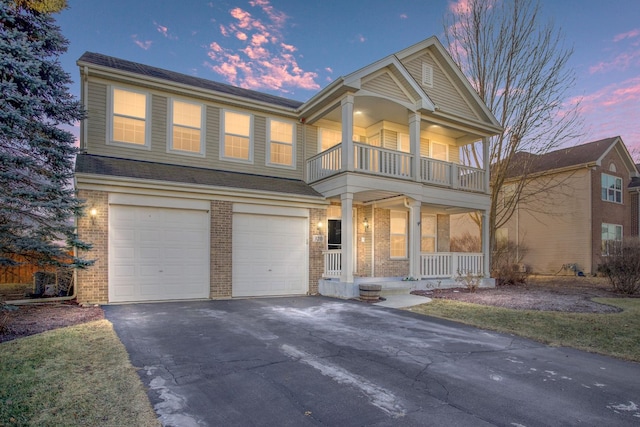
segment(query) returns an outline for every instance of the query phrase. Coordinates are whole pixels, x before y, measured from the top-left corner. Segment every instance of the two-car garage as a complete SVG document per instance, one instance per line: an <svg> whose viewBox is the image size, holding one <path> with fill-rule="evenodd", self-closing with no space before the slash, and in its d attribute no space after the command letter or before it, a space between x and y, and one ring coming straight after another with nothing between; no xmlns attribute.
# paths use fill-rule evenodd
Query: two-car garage
<svg viewBox="0 0 640 427"><path fill-rule="evenodd" d="M211 247L212 233L225 233L229 236L228 230L211 229L210 202L205 200L176 199L160 197L144 197L111 193L109 197L108 288L109 302L131 302L209 298L213 287L220 285L210 268L212 258L224 251L232 251L232 297L243 297L305 294L308 290L308 210L300 208L288 208L242 204L234 204L233 211L231 241L223 247Z"/></svg>

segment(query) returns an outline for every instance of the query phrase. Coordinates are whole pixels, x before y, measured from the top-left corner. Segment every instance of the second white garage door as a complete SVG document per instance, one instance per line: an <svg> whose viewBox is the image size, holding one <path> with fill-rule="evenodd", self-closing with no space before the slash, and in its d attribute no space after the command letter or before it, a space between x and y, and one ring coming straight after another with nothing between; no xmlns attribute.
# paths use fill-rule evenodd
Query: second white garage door
<svg viewBox="0 0 640 427"><path fill-rule="evenodd" d="M291 295L307 294L308 287L307 218L239 213L233 213L233 273L232 294L235 297Z"/></svg>

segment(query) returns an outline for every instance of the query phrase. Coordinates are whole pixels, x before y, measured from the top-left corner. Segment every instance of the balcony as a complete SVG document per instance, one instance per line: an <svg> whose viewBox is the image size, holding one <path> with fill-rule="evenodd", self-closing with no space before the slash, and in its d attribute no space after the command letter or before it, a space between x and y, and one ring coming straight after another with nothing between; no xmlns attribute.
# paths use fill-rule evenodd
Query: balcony
<svg viewBox="0 0 640 427"><path fill-rule="evenodd" d="M418 181L425 184L466 191L485 193L485 170L420 156L418 176L414 170L412 154L354 142L354 171L381 176L407 180ZM342 145L339 144L310 158L307 162L307 182L312 183L342 172Z"/></svg>
<svg viewBox="0 0 640 427"><path fill-rule="evenodd" d="M451 278L461 274L483 275L483 269L484 257L482 253L437 252L439 253L420 253L420 279ZM340 278L341 274L341 250L324 250L324 270L323 277L328 278Z"/></svg>

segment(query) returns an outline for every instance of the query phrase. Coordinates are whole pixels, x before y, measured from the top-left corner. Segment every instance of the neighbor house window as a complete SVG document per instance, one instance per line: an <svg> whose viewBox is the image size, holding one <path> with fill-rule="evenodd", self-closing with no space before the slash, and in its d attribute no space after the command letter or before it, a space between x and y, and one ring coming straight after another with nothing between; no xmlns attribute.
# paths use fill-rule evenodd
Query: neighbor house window
<svg viewBox="0 0 640 427"><path fill-rule="evenodd" d="M295 167L295 126L293 123L270 119L268 122L268 144L267 163L273 165L282 166Z"/></svg>
<svg viewBox="0 0 640 427"><path fill-rule="evenodd" d="M602 174L601 178L602 190L602 200L607 201L618 203L622 203L622 178L617 177L606 174Z"/></svg>
<svg viewBox="0 0 640 427"><path fill-rule="evenodd" d="M421 252L429 252L431 253L436 252L437 232L437 215L421 214Z"/></svg>
<svg viewBox="0 0 640 427"><path fill-rule="evenodd" d="M203 105L176 100L171 100L170 107L170 130L169 135L170 139L169 146L171 150L195 154L204 155L203 128Z"/></svg>
<svg viewBox="0 0 640 427"><path fill-rule="evenodd" d="M390 213L390 258L407 258L408 227L407 212L403 211L392 211Z"/></svg>
<svg viewBox="0 0 640 427"><path fill-rule="evenodd" d="M148 104L149 96L147 93L113 87L111 91L111 116L109 134L110 142L117 143L133 144L142 147L149 147L148 116Z"/></svg>
<svg viewBox="0 0 640 427"><path fill-rule="evenodd" d="M620 248L622 241L622 226L620 225L603 223L602 226L602 255L607 256L615 253Z"/></svg>
<svg viewBox="0 0 640 427"><path fill-rule="evenodd" d="M250 162L253 161L252 152L252 117L250 114L227 111L223 111L222 116L221 158Z"/></svg>
<svg viewBox="0 0 640 427"><path fill-rule="evenodd" d="M324 128L320 128L318 131L319 133L320 151L324 151L336 145L341 143L342 137L342 130L336 130Z"/></svg>

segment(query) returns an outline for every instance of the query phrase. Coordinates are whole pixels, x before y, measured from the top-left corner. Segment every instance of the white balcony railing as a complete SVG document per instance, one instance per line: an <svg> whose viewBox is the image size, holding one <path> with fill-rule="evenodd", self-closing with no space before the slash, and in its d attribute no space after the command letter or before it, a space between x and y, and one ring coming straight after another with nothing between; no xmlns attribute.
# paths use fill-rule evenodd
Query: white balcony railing
<svg viewBox="0 0 640 427"><path fill-rule="evenodd" d="M483 275L483 265L484 257L482 253L460 253L442 252L440 253L422 253L420 257L420 269L421 277L426 278L438 278L453 277L459 274L463 274L470 273L476 275Z"/></svg>
<svg viewBox="0 0 640 427"><path fill-rule="evenodd" d="M415 179L416 173L412 168L413 158L411 154L360 143L354 142L354 171L402 179ZM475 192L484 192L485 184L484 180L485 174L484 170L421 156L419 164L418 179L422 183ZM307 162L307 182L314 182L338 173L342 172L342 146L339 144L310 158Z"/></svg>
<svg viewBox="0 0 640 427"><path fill-rule="evenodd" d="M439 252L441 253L422 253L420 256L420 272L421 278L450 278L462 274L470 273L476 275L482 275L484 257L482 253ZM341 249L336 250L328 250L323 252L324 258L324 270L323 277L328 278L339 278L341 275Z"/></svg>
<svg viewBox="0 0 640 427"><path fill-rule="evenodd" d="M335 250L328 250L323 252L324 258L324 270L323 277L330 278L339 278L341 275L341 249Z"/></svg>

